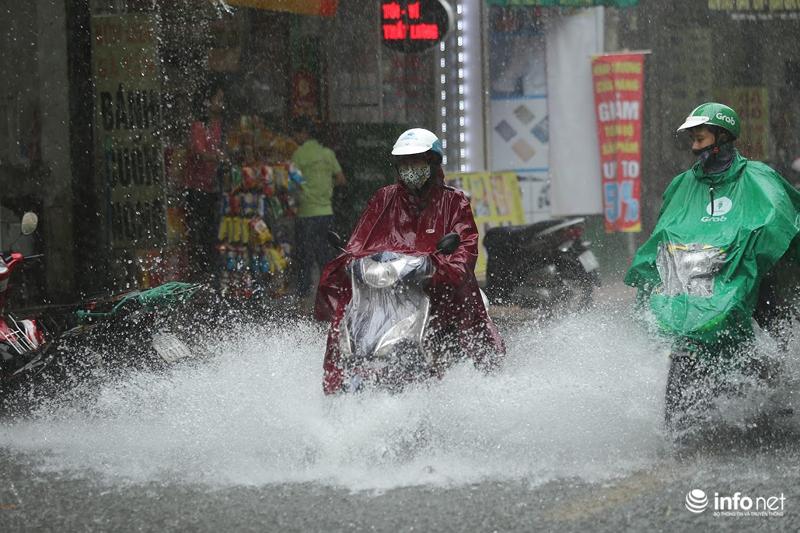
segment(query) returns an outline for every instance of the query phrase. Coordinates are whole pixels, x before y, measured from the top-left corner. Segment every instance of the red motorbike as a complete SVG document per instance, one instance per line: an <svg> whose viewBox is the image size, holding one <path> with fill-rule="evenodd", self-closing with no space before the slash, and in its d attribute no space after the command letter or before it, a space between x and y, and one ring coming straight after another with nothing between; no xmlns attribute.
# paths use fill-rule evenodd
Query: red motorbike
<svg viewBox="0 0 800 533"><path fill-rule="evenodd" d="M37 319L16 317L6 311L7 296L10 276L24 261L41 256L13 253L0 255L0 415L25 412L43 398L54 397L81 384L87 384L111 377L128 369L162 370L172 365L210 355L202 343L204 330L195 326L198 321L202 323L205 310L210 311L215 297L204 285L171 281L155 287L115 294L77 303L45 306ZM33 233L37 224L33 213L21 223L22 235Z"/></svg>
<svg viewBox="0 0 800 533"><path fill-rule="evenodd" d="M9 254L0 254L0 376L4 373L12 373L15 369L16 364L27 359L25 355L35 350L45 342L44 332L37 320L30 318L19 319L8 313L6 308L9 288L9 281L14 271L20 267L25 260L41 257L40 255L26 257L17 251ZM38 218L34 213L30 212L23 215L21 226L21 235L29 235L34 232L38 223Z"/></svg>

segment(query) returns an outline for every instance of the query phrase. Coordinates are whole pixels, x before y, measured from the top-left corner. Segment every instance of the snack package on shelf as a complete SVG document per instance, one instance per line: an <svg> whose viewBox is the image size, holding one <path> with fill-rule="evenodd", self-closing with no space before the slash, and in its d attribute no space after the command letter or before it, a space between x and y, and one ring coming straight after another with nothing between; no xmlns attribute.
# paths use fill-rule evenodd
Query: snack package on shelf
<svg viewBox="0 0 800 533"><path fill-rule="evenodd" d="M271 130L260 116L242 115L226 136L232 163L222 177L223 193L218 234L220 285L224 293L241 298L248 298L263 295L278 297L288 293L288 268L292 246L286 240L291 240L291 233L284 229L295 214L304 177L289 160L298 146L291 138ZM276 233L276 224L282 229Z"/></svg>
<svg viewBox="0 0 800 533"><path fill-rule="evenodd" d="M254 217L249 220L250 236L250 244L253 246L261 246L272 241L272 234L269 228L265 222L261 217Z"/></svg>

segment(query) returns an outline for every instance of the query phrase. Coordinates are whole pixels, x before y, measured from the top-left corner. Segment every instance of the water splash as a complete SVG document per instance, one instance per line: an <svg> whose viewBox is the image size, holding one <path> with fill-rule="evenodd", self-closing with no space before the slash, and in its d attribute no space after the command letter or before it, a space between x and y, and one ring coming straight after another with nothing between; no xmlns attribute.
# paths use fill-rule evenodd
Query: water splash
<svg viewBox="0 0 800 533"><path fill-rule="evenodd" d="M114 482L175 481L220 486L310 482L360 489L384 489L413 485L459 485L485 480L523 480L536 484L559 478L606 479L653 465L663 451L663 393L668 363L666 346L655 343L622 312L607 307L542 326L523 324L505 332L509 353L507 364L497 375L485 376L466 363L451 370L443 380L396 395L373 392L347 397L326 398L321 392L321 362L325 332L313 323L241 327L209 347L217 357L162 374L135 373L105 387L85 401L49 406L32 419L13 422L0 429L0 446L38 458L46 470L100 476Z"/></svg>

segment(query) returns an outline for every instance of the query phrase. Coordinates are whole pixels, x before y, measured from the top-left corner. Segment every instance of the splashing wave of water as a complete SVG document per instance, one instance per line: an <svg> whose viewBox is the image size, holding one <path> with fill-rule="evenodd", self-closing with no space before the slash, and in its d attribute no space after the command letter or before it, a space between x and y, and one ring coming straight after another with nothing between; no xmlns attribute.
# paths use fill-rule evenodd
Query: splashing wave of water
<svg viewBox="0 0 800 533"><path fill-rule="evenodd" d="M558 478L601 479L625 474L655 461L663 444L661 425L667 361L665 346L656 344L627 317L606 308L544 326L521 326L506 334L510 357L500 373L487 377L466 364L452 369L443 380L396 395L373 392L354 396L330 398L323 396L320 384L324 334L317 326L307 323L242 328L210 348L218 355L212 360L178 368L167 374L138 373L106 386L83 405L72 402L48 408L32 419L9 423L0 432L0 446L40 458L48 470L92 472L108 479L138 481L164 480L206 483L219 486L306 482L379 489L422 484L464 484L486 479L523 479L535 484Z"/></svg>

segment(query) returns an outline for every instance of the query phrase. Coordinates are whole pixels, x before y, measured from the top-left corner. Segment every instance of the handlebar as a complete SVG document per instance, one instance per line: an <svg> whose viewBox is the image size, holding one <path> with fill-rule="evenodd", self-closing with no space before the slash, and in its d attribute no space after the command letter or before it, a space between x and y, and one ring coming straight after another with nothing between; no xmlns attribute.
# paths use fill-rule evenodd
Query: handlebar
<svg viewBox="0 0 800 533"><path fill-rule="evenodd" d="M38 259L43 258L45 254L35 254L24 256L17 252L11 252L8 254L4 253L0 253L0 257L7 265L12 261L26 261Z"/></svg>

